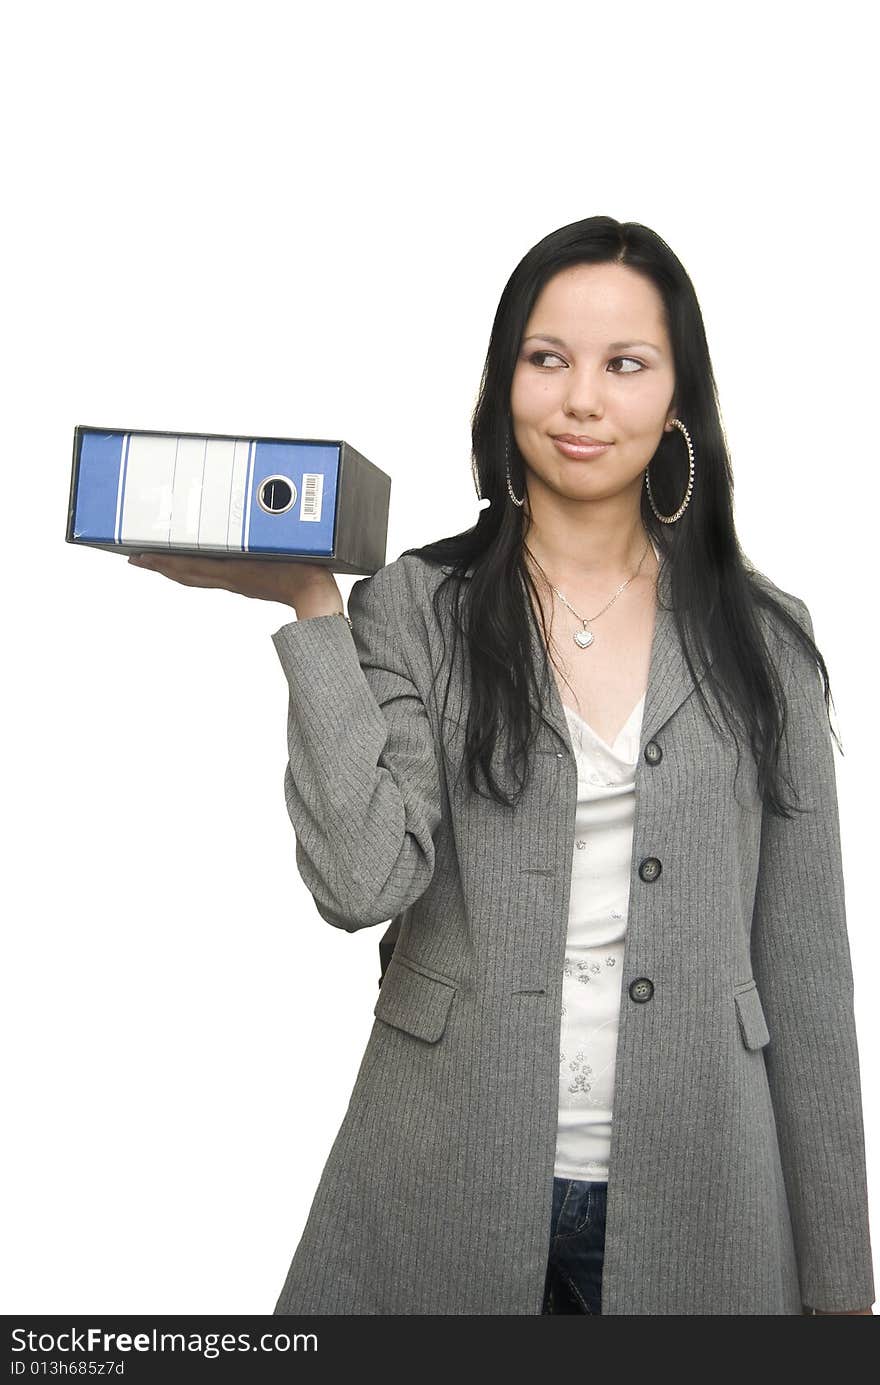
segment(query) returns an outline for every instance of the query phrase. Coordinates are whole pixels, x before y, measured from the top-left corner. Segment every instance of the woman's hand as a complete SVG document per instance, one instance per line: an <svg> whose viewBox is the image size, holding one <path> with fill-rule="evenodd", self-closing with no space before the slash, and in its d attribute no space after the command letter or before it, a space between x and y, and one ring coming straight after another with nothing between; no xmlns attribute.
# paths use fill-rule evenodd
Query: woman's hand
<svg viewBox="0 0 880 1385"><path fill-rule="evenodd" d="M326 566L295 560L290 561L207 557L149 553L129 557L130 564L159 572L184 585L225 589L251 598L278 602L297 608L301 604L310 606L328 604L328 609L344 610L343 599L332 572Z"/></svg>

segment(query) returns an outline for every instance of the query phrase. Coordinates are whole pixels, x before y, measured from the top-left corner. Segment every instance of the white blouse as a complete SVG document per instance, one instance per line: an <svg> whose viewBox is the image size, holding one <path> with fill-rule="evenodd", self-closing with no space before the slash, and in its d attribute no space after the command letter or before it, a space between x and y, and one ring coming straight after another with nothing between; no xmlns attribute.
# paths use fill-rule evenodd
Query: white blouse
<svg viewBox="0 0 880 1385"><path fill-rule="evenodd" d="M559 1100L555 1171L557 1177L607 1182L622 968L628 908L635 802L635 768L638 758L645 698L644 692L611 746L567 705L564 709L577 761L578 793L568 930L564 968L559 1068Z"/></svg>

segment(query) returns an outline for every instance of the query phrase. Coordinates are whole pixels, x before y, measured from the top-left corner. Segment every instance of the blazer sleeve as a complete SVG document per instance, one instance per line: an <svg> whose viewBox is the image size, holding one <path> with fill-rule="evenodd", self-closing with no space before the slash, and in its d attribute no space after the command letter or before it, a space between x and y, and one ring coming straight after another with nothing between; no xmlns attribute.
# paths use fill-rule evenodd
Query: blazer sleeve
<svg viewBox="0 0 880 1385"><path fill-rule="evenodd" d="M822 681L816 664L789 633L779 662L789 704L780 762L805 812L786 821L764 811L752 936L752 965L771 1038L764 1052L797 1255L802 1302L810 1308L842 1312L868 1308L874 1299L859 1058L853 1006L854 986L847 929L835 765ZM804 602L796 598L798 619L812 638L814 625Z"/></svg>
<svg viewBox="0 0 880 1385"><path fill-rule="evenodd" d="M390 920L420 897L431 882L435 861L434 835L441 821L440 773L430 721L407 662L407 632L413 625L409 588L397 562L353 584L348 601L349 624L338 615L313 617L285 624L272 637L289 686L287 733L288 762L283 776L286 805L296 838L296 864L322 918L349 932Z"/></svg>

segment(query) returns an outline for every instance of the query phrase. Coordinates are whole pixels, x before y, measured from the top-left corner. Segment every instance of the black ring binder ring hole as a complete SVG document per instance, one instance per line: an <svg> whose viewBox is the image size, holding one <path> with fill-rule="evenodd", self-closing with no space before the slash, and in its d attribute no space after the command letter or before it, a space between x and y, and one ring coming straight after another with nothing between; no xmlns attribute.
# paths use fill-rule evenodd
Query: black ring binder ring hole
<svg viewBox="0 0 880 1385"><path fill-rule="evenodd" d="M279 514L288 511L295 504L297 497L297 492L295 484L290 478L282 475L274 475L263 480L258 489L257 499L260 506L265 512L272 514Z"/></svg>

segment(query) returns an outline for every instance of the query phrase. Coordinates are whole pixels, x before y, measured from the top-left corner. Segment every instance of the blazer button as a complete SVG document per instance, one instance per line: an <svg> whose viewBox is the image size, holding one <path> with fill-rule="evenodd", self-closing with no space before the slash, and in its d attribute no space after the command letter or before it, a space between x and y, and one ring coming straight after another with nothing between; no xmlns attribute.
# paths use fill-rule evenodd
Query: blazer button
<svg viewBox="0 0 880 1385"><path fill-rule="evenodd" d="M655 765L659 763L662 758L663 752L661 747L656 741L652 740L646 743L644 750L644 757L650 764Z"/></svg>
<svg viewBox="0 0 880 1385"><path fill-rule="evenodd" d="M652 857L647 857L642 860L639 866L639 874L642 880L652 882L658 878L662 870L662 863L658 858Z"/></svg>
<svg viewBox="0 0 880 1385"><path fill-rule="evenodd" d="M654 992L654 986L651 980L646 977L639 977L632 981L628 987L630 996L634 1001L642 1003L651 999Z"/></svg>

